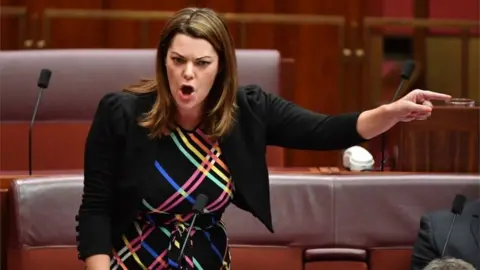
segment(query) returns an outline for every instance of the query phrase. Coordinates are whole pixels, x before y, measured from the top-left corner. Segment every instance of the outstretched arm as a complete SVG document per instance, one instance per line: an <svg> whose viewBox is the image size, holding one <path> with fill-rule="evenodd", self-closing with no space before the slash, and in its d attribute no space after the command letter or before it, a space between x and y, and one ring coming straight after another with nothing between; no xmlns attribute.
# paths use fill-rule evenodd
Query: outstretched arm
<svg viewBox="0 0 480 270"><path fill-rule="evenodd" d="M274 94L265 92L259 87L255 85L246 86L244 90L246 100L266 130L266 141L268 145L275 145L283 147L310 150L341 150L363 142L377 136L393 127L397 123L401 121L406 122L414 120L423 120L429 117L433 108L431 100L447 100L452 98L448 95L428 91L414 90L398 101L359 113L346 113L333 116L318 113L305 109Z"/></svg>
<svg viewBox="0 0 480 270"><path fill-rule="evenodd" d="M332 116L313 112L296 105L273 94L263 92L261 89L253 87L246 91L250 98L257 103L262 110L263 120L267 128L267 143L280 146L300 149L317 150L340 150L358 144L375 137L387 131L400 121L405 122L416 120L425 120L430 116L433 108L431 100L447 100L452 98L448 95L422 90L414 90L398 101L359 113L348 113Z"/></svg>
<svg viewBox="0 0 480 270"><path fill-rule="evenodd" d="M268 145L274 145L290 148L312 150L337 150L347 148L365 141L357 130L357 124L359 117L359 113L350 113L331 116L310 111L271 93L264 92L257 86L253 85L245 88L245 93L247 101L255 114L259 119L266 131L266 141Z"/></svg>

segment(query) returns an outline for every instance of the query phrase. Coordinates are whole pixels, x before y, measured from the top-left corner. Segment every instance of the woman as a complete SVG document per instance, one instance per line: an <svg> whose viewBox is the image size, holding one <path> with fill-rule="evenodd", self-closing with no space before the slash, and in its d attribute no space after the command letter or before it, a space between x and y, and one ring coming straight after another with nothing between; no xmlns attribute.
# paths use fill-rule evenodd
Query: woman
<svg viewBox="0 0 480 270"><path fill-rule="evenodd" d="M315 150L343 149L367 140L389 129L398 122L427 118L431 111L430 99L449 99L446 95L416 90L397 102L364 112L331 116L314 113L301 108L274 95L265 93L257 86L237 87L237 70L233 43L225 23L212 10L189 8L180 11L168 22L162 33L158 47L156 81L145 81L122 92L107 94L100 102L86 142L84 194L77 218L78 244L79 258L85 261L88 270L111 269L178 269L181 262L183 269L230 269L230 257L227 234L221 216L227 206L232 203L251 213L273 232L270 207L268 174L265 156L266 145ZM203 213L196 221L190 239L185 246L184 260L178 260L192 216L192 207L198 194L205 194L209 200Z"/></svg>

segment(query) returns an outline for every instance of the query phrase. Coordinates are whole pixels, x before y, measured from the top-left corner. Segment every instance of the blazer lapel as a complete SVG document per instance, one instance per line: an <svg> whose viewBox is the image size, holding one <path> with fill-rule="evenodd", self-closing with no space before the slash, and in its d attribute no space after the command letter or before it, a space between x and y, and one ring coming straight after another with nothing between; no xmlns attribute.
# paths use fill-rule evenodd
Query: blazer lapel
<svg viewBox="0 0 480 270"><path fill-rule="evenodd" d="M480 201L476 202L473 206L474 207L470 224L470 229L474 237L475 242L477 246L477 248L480 248L480 226L479 222L480 210Z"/></svg>
<svg viewBox="0 0 480 270"><path fill-rule="evenodd" d="M156 140L148 138L148 129L145 128L138 125L137 120L140 116L151 108L155 100L153 95L148 96L139 96L136 105L133 120L131 124L128 147L127 156L127 161L126 165L129 169L127 176L129 184L140 192L139 196L143 197L148 195L149 188L148 184L148 180L154 172L154 161L157 152L157 148Z"/></svg>
<svg viewBox="0 0 480 270"><path fill-rule="evenodd" d="M477 216L473 216L471 221L470 226L471 231L474 236L475 242L478 248L480 248L480 243L479 245L480 239L479 232L480 228L479 223L479 217Z"/></svg>
<svg viewBox="0 0 480 270"><path fill-rule="evenodd" d="M235 125L228 135L220 139L220 143L219 143L222 153L225 160L229 169L234 184L235 190L244 193L249 184L244 181L251 178L245 177L245 175L248 171L247 168L249 164L244 164L249 160L246 152L245 151L246 148L240 129L237 122Z"/></svg>
<svg viewBox="0 0 480 270"><path fill-rule="evenodd" d="M266 225L269 230L273 232L273 228L271 223L270 202L268 178L268 172L266 168L266 164L262 164L266 160L254 160L255 154L250 152L249 149L255 149L255 146L247 145L240 124L241 122L238 117L234 126L230 133L221 139L219 144L223 155L231 174L235 190L235 194L245 200L246 205L252 212L256 216ZM257 145L260 149L263 145ZM265 168L265 173L261 170Z"/></svg>

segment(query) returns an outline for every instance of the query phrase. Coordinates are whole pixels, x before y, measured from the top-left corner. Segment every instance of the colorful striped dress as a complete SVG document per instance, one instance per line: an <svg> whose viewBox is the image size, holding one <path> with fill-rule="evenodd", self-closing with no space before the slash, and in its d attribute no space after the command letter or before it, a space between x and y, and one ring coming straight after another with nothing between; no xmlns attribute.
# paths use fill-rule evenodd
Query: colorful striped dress
<svg viewBox="0 0 480 270"><path fill-rule="evenodd" d="M198 129L190 132L178 127L170 136L160 139L157 159L152 162L156 175L152 176L151 183L151 194L148 198L144 198L140 207L140 214L130 228L122 237L121 245L115 246L111 262L110 269L178 269L177 259L193 215L192 209L196 196L201 193L205 194L209 199L206 208L206 214L197 218L189 240L184 251L185 257L183 269L207 270L220 269L230 270L230 255L226 231L221 216L233 197L233 185L227 166L222 160L221 150L217 142L212 142Z"/></svg>

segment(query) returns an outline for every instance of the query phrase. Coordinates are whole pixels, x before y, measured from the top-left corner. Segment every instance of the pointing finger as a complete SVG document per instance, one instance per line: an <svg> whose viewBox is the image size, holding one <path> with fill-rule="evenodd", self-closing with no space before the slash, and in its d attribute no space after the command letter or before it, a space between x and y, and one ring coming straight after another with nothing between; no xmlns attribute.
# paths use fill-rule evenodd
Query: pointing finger
<svg viewBox="0 0 480 270"><path fill-rule="evenodd" d="M430 91L423 91L422 94L425 100L450 100L451 98L451 96L446 94L439 93Z"/></svg>

